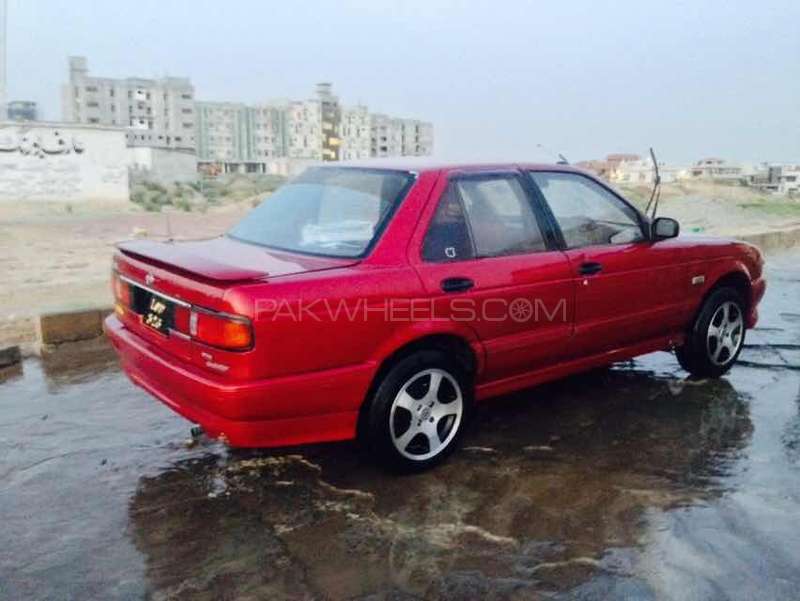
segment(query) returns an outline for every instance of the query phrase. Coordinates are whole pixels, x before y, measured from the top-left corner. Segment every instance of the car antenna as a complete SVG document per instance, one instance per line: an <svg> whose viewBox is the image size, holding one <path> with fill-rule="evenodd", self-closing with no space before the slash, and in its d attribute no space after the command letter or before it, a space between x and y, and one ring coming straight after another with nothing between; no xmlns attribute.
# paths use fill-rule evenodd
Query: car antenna
<svg viewBox="0 0 800 601"><path fill-rule="evenodd" d="M554 154L559 158L556 164L563 165L569 165L569 162L565 156L561 153L557 153L553 152L550 148L540 143L537 143L537 147L542 149L546 152L552 155Z"/></svg>
<svg viewBox="0 0 800 601"><path fill-rule="evenodd" d="M654 172L654 183L650 198L645 209L645 215L649 216L651 204L652 206L652 215L649 219L654 220L657 213L658 205L660 197L660 189L661 179L657 160L653 148L650 146L650 155L652 160Z"/></svg>

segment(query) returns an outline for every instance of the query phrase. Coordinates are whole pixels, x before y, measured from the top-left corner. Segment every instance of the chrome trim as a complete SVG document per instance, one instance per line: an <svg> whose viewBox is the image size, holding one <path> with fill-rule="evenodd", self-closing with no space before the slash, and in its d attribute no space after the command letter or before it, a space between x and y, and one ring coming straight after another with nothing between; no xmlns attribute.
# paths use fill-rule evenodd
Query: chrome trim
<svg viewBox="0 0 800 601"><path fill-rule="evenodd" d="M178 305L188 308L193 307L190 303L176 298L149 287L141 283L131 279L121 274L117 273L118 277L129 284L166 299Z"/></svg>
<svg viewBox="0 0 800 601"><path fill-rule="evenodd" d="M251 325L252 321L247 317L209 309L193 305L191 307L192 312L202 313L213 316L225 318L227 320L239 322Z"/></svg>
<svg viewBox="0 0 800 601"><path fill-rule="evenodd" d="M233 349L235 348L216 347L194 337L196 333L187 335L185 333L169 328L169 334L178 334L181 339L197 342L206 346L227 352L243 352L253 350L255 343L255 339L252 320L247 317L213 310L193 305L185 301L176 298L153 289L122 274L115 270L115 275L125 282L129 284L161 297L180 306L190 309L190 330L192 323L192 319L194 319L196 328L196 313L203 313L208 315L220 317L245 324L250 331L251 344L247 347Z"/></svg>
<svg viewBox="0 0 800 601"><path fill-rule="evenodd" d="M222 317L234 321L250 324L253 322L245 316L232 314L213 310L191 304L149 287L117 272L117 276L122 280L132 285L163 298L171 302L189 309L194 312L204 313L209 315Z"/></svg>

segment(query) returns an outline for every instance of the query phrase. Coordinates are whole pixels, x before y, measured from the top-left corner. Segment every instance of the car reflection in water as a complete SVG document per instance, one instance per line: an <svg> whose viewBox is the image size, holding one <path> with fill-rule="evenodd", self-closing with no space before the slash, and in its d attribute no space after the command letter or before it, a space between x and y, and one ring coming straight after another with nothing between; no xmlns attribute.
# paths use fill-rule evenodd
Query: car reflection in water
<svg viewBox="0 0 800 601"><path fill-rule="evenodd" d="M591 373L493 402L491 409L482 411L465 440L465 451L432 472L406 477L387 475L360 461L347 444L280 452L231 452L183 461L155 477L142 477L128 509L136 547L145 555L149 591L181 598L350 598L384 593L442 598L531 598L537 592L564 591L589 582L612 578L646 590L633 569L652 512L705 502L725 493L752 432L748 403L725 379L692 384L629 367Z"/></svg>

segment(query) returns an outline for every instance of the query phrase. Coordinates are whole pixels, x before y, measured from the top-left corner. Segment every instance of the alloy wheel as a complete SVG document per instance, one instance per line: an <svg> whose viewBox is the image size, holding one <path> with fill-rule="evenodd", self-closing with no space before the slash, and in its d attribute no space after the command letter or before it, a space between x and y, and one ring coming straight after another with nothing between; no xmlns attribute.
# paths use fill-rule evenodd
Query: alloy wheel
<svg viewBox="0 0 800 601"><path fill-rule="evenodd" d="M732 301L728 301L721 304L714 313L710 321L707 336L707 351L710 361L718 366L723 366L732 361L738 352L743 340L744 326L744 318L740 307Z"/></svg>
<svg viewBox="0 0 800 601"><path fill-rule="evenodd" d="M424 461L441 453L451 442L457 433L464 414L464 403L460 386L454 377L444 370L436 368L419 371L408 379L399 390L393 402L390 413L390 431L393 445L402 456L415 461Z"/></svg>

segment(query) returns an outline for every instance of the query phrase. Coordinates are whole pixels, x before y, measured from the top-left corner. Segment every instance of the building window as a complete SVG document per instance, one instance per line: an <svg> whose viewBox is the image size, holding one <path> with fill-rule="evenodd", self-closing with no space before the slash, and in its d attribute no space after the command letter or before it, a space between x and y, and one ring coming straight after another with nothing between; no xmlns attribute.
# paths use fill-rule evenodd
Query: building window
<svg viewBox="0 0 800 601"><path fill-rule="evenodd" d="M97 118L89 118L88 121L91 124L99 124L99 119Z"/></svg>

